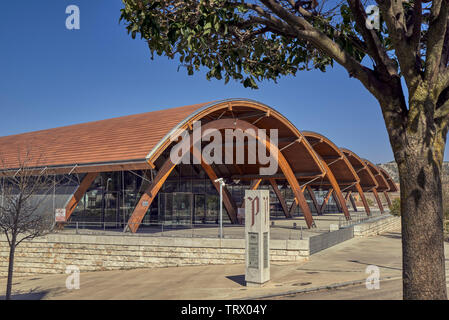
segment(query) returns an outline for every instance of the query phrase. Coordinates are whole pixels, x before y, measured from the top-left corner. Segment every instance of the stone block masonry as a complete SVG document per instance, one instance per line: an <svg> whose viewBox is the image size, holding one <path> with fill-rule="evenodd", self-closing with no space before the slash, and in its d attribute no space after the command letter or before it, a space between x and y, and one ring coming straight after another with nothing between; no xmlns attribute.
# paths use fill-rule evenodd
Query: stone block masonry
<svg viewBox="0 0 449 320"><path fill-rule="evenodd" d="M397 216L385 215L386 216L381 216L374 219L368 223L364 223L353 226L354 232L354 237L374 236L385 232L392 231L400 231L401 225L401 218Z"/></svg>
<svg viewBox="0 0 449 320"><path fill-rule="evenodd" d="M198 265L227 264L245 264L245 244L243 239L185 238L153 237L134 235L88 235L57 233L21 243L16 250L14 271L16 276L28 276L40 274L47 274L64 273L68 265L77 265L81 272L144 268ZM300 240L270 240L270 263L295 262L307 260L310 255L352 238L362 236L370 236L400 228L400 218L384 215L370 221L346 228ZM5 238L0 235L0 277L6 277L9 255L9 247Z"/></svg>
<svg viewBox="0 0 449 320"><path fill-rule="evenodd" d="M21 243L16 249L14 270L16 276L25 276L37 274L45 274L64 273L68 265L75 265L79 267L81 272L144 268L197 265L222 264L244 264L245 243L243 239L222 239L186 238L160 238L119 235L113 236L50 234L50 235ZM292 262L304 259L303 254L308 251L308 242L304 240L271 240L271 262ZM6 239L0 237L0 277L6 277L9 255L9 247Z"/></svg>

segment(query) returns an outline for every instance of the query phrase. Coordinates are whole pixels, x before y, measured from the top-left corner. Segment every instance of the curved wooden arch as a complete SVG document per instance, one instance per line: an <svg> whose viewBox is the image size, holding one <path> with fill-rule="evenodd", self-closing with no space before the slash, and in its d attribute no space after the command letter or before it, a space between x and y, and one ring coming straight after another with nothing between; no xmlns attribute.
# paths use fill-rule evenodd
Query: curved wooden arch
<svg viewBox="0 0 449 320"><path fill-rule="evenodd" d="M370 161L366 159L363 159L367 165L369 169L375 178L377 182L378 186L376 187L376 191L381 192L385 191L389 191L390 187L387 181L379 168Z"/></svg>
<svg viewBox="0 0 449 320"><path fill-rule="evenodd" d="M285 142L286 146L300 144L306 150L305 154L309 157L315 168L317 174L322 174L325 172L320 160L313 148L308 142L297 128L286 118L280 113L274 109L262 103L249 99L228 99L224 100L212 102L200 108L190 115L169 131L149 153L146 158L149 164L154 167L154 163L171 144L170 136L179 130L187 130L192 128L195 121L203 121L209 119L218 120L214 118L215 114L219 120L227 116L234 119L243 120L257 124L257 128L264 128L263 123L266 122L265 129L284 127L284 130L288 132L292 139L293 144L290 142ZM269 125L272 118L279 124L275 125ZM280 140L279 149L282 149ZM238 113L243 111L243 115Z"/></svg>
<svg viewBox="0 0 449 320"><path fill-rule="evenodd" d="M384 196L387 202L389 207L391 208L392 204L391 200L388 194L388 192L398 192L399 190L396 184L386 170L378 166L378 168L380 171L382 175L383 175L389 186L389 189L387 193L387 191L383 191Z"/></svg>
<svg viewBox="0 0 449 320"><path fill-rule="evenodd" d="M268 149L273 148L276 153L279 167L290 185L299 204L304 214L304 217L309 228L316 226L305 198L301 190L300 186L296 177L288 162L283 155L275 145L272 145L269 139L263 139L256 134L254 137ZM145 198L140 200L133 214L130 218L127 225L131 231L136 232L145 214L155 197L160 188L168 177L170 173L176 165L171 159L167 159L161 168L155 180L150 187L150 190ZM203 131L211 129L219 130L230 129L240 129L244 131L248 129L252 129L257 132L258 127L244 120L228 119L221 119L209 122L201 127ZM191 137L191 146L197 145L196 144L201 137ZM231 220L237 218L231 216ZM205 161L201 161L203 165Z"/></svg>
<svg viewBox="0 0 449 320"><path fill-rule="evenodd" d="M359 184L362 187L363 191L368 192L372 190L372 188L377 188L378 184L376 178L372 173L364 159L360 158L357 154L350 150L345 148L340 148L340 149L346 157L356 172L360 180Z"/></svg>
<svg viewBox="0 0 449 320"><path fill-rule="evenodd" d="M381 200L380 199L378 192L385 192L389 191L390 188L387 181L383 175L378 167L368 160L367 159L363 159L372 173L376 180L378 184L378 186L377 187L372 189L372 192L375 198L379 208L382 214L385 211Z"/></svg>
<svg viewBox="0 0 449 320"><path fill-rule="evenodd" d="M270 139L263 139L256 135L255 138L265 145L267 149L273 148L277 155L278 165L291 187L296 199L301 208L308 227L310 228L315 226L313 218L305 198L301 190L301 188L295 175L287 160L277 146L271 144ZM252 129L257 132L258 127L244 120L228 119L220 119L208 123L201 128L205 131L211 129L221 130L226 129L240 129L244 131ZM195 144L196 140L191 143Z"/></svg>
<svg viewBox="0 0 449 320"><path fill-rule="evenodd" d="M393 180L391 176L389 174L384 168L377 166L377 167L387 182L389 186L389 188L388 192L398 192L399 190L399 189L396 184Z"/></svg>
<svg viewBox="0 0 449 320"><path fill-rule="evenodd" d="M339 185L348 185L360 181L359 177L353 167L339 147L335 145L332 141L322 134L310 131L303 131L301 132L312 145L313 148L316 153L321 156L322 160L330 167L332 167L332 172L337 179ZM339 179L338 174L340 174L344 179ZM336 167L337 163L341 166Z"/></svg>
<svg viewBox="0 0 449 320"><path fill-rule="evenodd" d="M321 207L318 202L314 191L312 187L309 185L307 185L306 188L312 200L312 202L316 210L318 215L322 215Z"/></svg>
<svg viewBox="0 0 449 320"><path fill-rule="evenodd" d="M352 189L353 192L358 192L360 196L364 206L367 215L370 215L370 208L366 199L364 192L370 192L378 186L377 180L368 167L367 163L355 153L348 149L340 148L343 153L356 172L360 179L359 183L355 185Z"/></svg>
<svg viewBox="0 0 449 320"><path fill-rule="evenodd" d="M286 141L279 141L279 148L288 160L291 168L294 172L301 172L301 168L296 167L309 163L307 171L312 173L304 179L313 179L326 173L319 156L298 129L286 118L281 114L272 108L262 103L249 99L226 99L228 100L217 101L207 104L197 110L182 121L169 132L164 137L150 152L146 158L149 165L154 167L154 163L158 158L171 144L170 138L173 133L179 130L183 130L192 129L194 121L213 119L215 114L219 118L228 116L235 120L244 118L254 124L257 123L257 127L267 129L284 127L291 139ZM295 196L295 207L302 201ZM250 110L251 112L238 113L243 110ZM247 179L253 180L259 177L247 177ZM279 123L269 122L272 118ZM307 159L301 159L300 157L306 155Z"/></svg>
<svg viewBox="0 0 449 320"><path fill-rule="evenodd" d="M330 185L333 189L337 199L336 200L337 206L341 209L348 220L351 218L345 199L340 188L349 188L355 184L359 183L360 179L351 164L341 150L330 140L326 137L318 133L309 131L302 131L302 133L313 147L316 153L320 156L320 160L325 168L326 172L326 176L329 181Z"/></svg>

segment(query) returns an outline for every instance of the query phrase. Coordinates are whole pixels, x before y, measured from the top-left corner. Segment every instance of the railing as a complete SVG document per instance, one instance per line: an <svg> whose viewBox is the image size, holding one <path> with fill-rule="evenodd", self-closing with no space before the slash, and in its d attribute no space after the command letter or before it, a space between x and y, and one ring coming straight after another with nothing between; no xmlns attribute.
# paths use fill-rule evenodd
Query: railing
<svg viewBox="0 0 449 320"><path fill-rule="evenodd" d="M148 222L136 223L139 227L136 234L140 236L159 237L207 238L219 238L220 234L219 224L214 221L202 223L185 223L181 221L172 223ZM325 227L308 229L303 219L299 218L294 220L276 219L272 219L270 223L270 235L271 239L286 240L300 240L317 234L330 232L327 223ZM111 221L98 222L90 221L71 221L64 224L64 232L73 232L77 234L124 235L134 236L131 232L127 232L127 223ZM344 216L335 217L335 223L338 223L339 228L345 228L381 216L380 212L373 211L369 217L364 213L351 212L351 220L347 220ZM223 223L223 237L227 239L244 239L245 229L243 224L237 224Z"/></svg>
<svg viewBox="0 0 449 320"><path fill-rule="evenodd" d="M137 232L138 235L146 236L183 237L209 237L214 238L219 236L219 225L215 223L169 223L153 223L144 222L135 224L140 226ZM71 221L64 224L65 231L72 230L77 234L109 234L111 235L121 233L132 234L129 232L125 232L128 225L127 223L107 222ZM238 233L237 231L241 229L244 233L244 225L227 224L223 224L223 229L234 230L228 236Z"/></svg>
<svg viewBox="0 0 449 320"><path fill-rule="evenodd" d="M350 217L351 215L351 220L346 220L346 217L343 216L339 217L339 228L343 228L351 226L362 223L369 220L379 217L386 214L387 213L383 213L383 214L379 211L371 211L371 212L369 216L364 212L359 213L357 212L351 212Z"/></svg>
<svg viewBox="0 0 449 320"><path fill-rule="evenodd" d="M136 234L140 236L167 237L207 238L219 238L220 234L220 229L218 224L214 223L202 223L198 224L190 223L137 223L139 228ZM73 232L77 234L116 235L134 235L129 232L125 232L127 224L112 222L71 221L64 224L64 232ZM279 224L279 221L272 221L270 226L271 230L270 234L272 239L287 240L289 239L294 240L303 239L305 232L316 232L310 230L296 222L292 222ZM227 239L244 239L245 231L245 226L241 224L223 224L223 237Z"/></svg>

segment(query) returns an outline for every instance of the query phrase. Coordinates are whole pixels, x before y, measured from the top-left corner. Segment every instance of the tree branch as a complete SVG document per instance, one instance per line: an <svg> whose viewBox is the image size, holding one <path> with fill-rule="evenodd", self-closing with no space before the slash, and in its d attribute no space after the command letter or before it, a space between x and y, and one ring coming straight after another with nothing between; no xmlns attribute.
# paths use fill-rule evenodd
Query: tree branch
<svg viewBox="0 0 449 320"><path fill-rule="evenodd" d="M269 30L265 29L264 32L269 31L273 32L286 37L294 37L296 36L295 32L290 29L288 25L284 23L280 20L273 17L267 18L262 18L255 16L250 16L248 20L247 20L242 23L237 23L233 25L237 27L245 29L249 26L254 26L254 24L259 24L265 26ZM258 31L252 35L260 34L259 29Z"/></svg>
<svg viewBox="0 0 449 320"><path fill-rule="evenodd" d="M433 83L437 80L444 44L449 12L449 4L447 0L434 0L432 4L427 40L427 51L425 67L425 79Z"/></svg>
<svg viewBox="0 0 449 320"><path fill-rule="evenodd" d="M362 83L376 98L381 99L385 98L385 84L380 82L374 72L374 71L362 65L327 36L322 32L313 27L310 23L303 18L294 15L287 11L274 0L260 0L278 16L285 21L292 27L295 28L298 38L309 41L322 51L331 57L346 69L351 76L359 79Z"/></svg>
<svg viewBox="0 0 449 320"><path fill-rule="evenodd" d="M407 41L407 28L405 20L405 16L403 8L402 1L388 0L375 0L378 4L383 17L387 25L393 46L394 46L399 63L401 71L409 88L416 88L421 80L420 71L417 67L417 51L413 50L413 46Z"/></svg>
<svg viewBox="0 0 449 320"><path fill-rule="evenodd" d="M422 0L415 0L413 9L412 18L412 23L410 27L407 31L407 36L410 40L411 45L414 51L414 52L418 52L421 36L422 14Z"/></svg>
<svg viewBox="0 0 449 320"><path fill-rule="evenodd" d="M366 42L368 49L369 54L374 60L376 62L377 68L380 72L386 75L397 75L397 65L393 60L389 58L385 49L382 45L379 39L377 33L373 29L369 30L366 26L366 21L367 17L364 9L362 4L360 0L348 0L348 3L355 18L357 26L360 31L363 38Z"/></svg>
<svg viewBox="0 0 449 320"><path fill-rule="evenodd" d="M443 48L441 56L440 65L440 71L445 72L443 71L447 68L449 60L449 21L446 27L446 30L444 38Z"/></svg>
<svg viewBox="0 0 449 320"><path fill-rule="evenodd" d="M443 117L447 117L449 114L449 100L446 101L446 102L437 109L436 110L434 114L434 119L438 119Z"/></svg>

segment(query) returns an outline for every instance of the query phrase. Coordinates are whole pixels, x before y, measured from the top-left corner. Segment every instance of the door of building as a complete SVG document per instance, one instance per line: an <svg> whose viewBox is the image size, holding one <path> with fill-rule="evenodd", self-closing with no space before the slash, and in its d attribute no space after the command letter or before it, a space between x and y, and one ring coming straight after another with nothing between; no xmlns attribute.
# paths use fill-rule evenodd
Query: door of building
<svg viewBox="0 0 449 320"><path fill-rule="evenodd" d="M193 193L173 193L173 213L172 218L174 224L192 224L193 208Z"/></svg>
<svg viewBox="0 0 449 320"><path fill-rule="evenodd" d="M104 193L104 203L103 220L106 224L105 223L105 227L118 227L119 221L119 192L111 191L109 191Z"/></svg>
<svg viewBox="0 0 449 320"><path fill-rule="evenodd" d="M206 221L206 206L205 195L203 194L195 194L194 197L194 208L193 223L196 224L201 223L205 223Z"/></svg>

